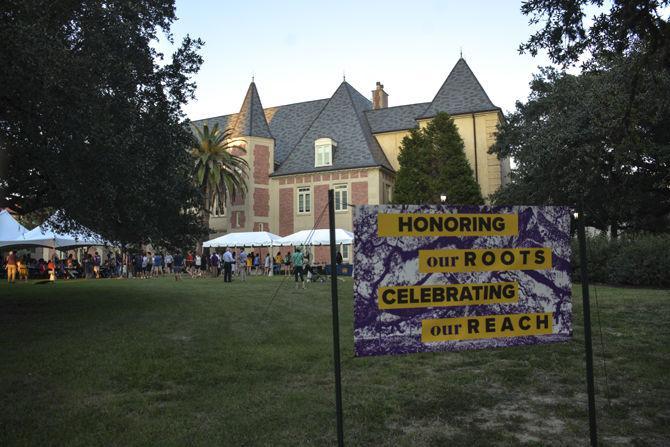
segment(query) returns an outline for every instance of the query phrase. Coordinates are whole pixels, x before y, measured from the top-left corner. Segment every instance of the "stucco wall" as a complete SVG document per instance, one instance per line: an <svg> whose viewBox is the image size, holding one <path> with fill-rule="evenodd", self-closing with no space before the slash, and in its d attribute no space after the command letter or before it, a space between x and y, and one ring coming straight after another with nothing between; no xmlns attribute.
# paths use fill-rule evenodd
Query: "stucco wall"
<svg viewBox="0 0 670 447"><path fill-rule="evenodd" d="M486 198L500 187L503 179L502 171L510 165L508 160L501 162L493 155L488 154L488 150L495 140L496 125L500 122L501 116L497 111L453 116L454 121L464 142L466 156L473 170L477 167L476 178L480 185L483 194ZM399 165L397 158L402 140L410 132L404 131L374 134L393 167L398 171ZM418 124L422 127L428 124L429 120L421 120Z"/></svg>

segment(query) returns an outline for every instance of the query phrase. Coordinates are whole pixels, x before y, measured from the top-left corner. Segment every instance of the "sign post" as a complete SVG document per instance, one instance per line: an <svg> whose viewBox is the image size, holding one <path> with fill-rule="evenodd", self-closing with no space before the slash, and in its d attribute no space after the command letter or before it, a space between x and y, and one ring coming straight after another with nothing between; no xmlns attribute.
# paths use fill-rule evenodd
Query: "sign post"
<svg viewBox="0 0 670 447"><path fill-rule="evenodd" d="M580 206L577 216L580 265L580 277L582 288L584 323L585 349L586 361L588 402L590 437L591 446L596 447L598 442L597 439L597 430L595 400L595 392L593 366L593 359L590 308L590 302L586 250L585 225L582 207Z"/></svg>
<svg viewBox="0 0 670 447"><path fill-rule="evenodd" d="M336 249L335 222L334 197L334 191L329 188L328 193L329 226L330 232L331 285L332 316L333 336L334 362L335 387L336 411L338 446L344 447L341 383L341 368L340 355L339 332L339 314L338 303Z"/></svg>

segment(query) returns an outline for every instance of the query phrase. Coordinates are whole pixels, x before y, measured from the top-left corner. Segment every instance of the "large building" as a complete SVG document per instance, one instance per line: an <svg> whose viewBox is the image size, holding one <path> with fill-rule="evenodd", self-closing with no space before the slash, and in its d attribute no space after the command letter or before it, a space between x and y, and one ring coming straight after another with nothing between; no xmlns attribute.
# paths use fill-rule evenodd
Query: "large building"
<svg viewBox="0 0 670 447"><path fill-rule="evenodd" d="M262 230L284 235L303 229L328 228L327 191L331 188L335 190L337 227L347 229L352 228L352 209L349 205L388 203L392 197L401 140L412 128L425 125L439 112L447 112L452 116L464 141L466 154L485 198L496 191L506 179L509 163L487 152L494 141L496 128L503 118L500 108L494 105L463 58L460 58L431 102L388 107L388 96L381 83L377 83L371 101L344 80L329 98L268 108L263 108L255 82L250 84L239 113L194 121L197 126L218 124L221 129L230 128L237 143L247 149L243 154L249 164L248 194L224 208L215 203L210 225L217 236L227 232ZM317 250L315 258L326 258L325 250ZM350 255L350 247L343 247L343 254L346 260Z"/></svg>

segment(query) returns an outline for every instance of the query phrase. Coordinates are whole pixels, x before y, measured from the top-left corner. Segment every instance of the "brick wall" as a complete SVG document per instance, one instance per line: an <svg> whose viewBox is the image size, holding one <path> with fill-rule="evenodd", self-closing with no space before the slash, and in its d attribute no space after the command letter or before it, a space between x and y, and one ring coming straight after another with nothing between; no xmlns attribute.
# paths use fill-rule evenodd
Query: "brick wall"
<svg viewBox="0 0 670 447"><path fill-rule="evenodd" d="M314 208L313 210L314 222L316 225L316 221L321 214L321 219L316 227L320 229L328 228L328 214L327 210L323 211L327 206L328 202L328 193L329 185L318 185L313 188L314 192Z"/></svg>
<svg viewBox="0 0 670 447"><path fill-rule="evenodd" d="M265 217L269 217L269 191L267 188L263 188L255 187L253 194L253 211L255 216Z"/></svg>
<svg viewBox="0 0 670 447"><path fill-rule="evenodd" d="M294 188L280 188L279 193L279 235L284 236L294 233L294 215L295 211L294 204Z"/></svg>
<svg viewBox="0 0 670 447"><path fill-rule="evenodd" d="M361 205L368 204L368 182L352 182L351 187L352 185L351 203L355 205Z"/></svg>
<svg viewBox="0 0 670 447"><path fill-rule="evenodd" d="M265 145L255 145L253 151L254 160L253 173L253 177L254 183L266 185L269 184L269 175L270 171L269 160L270 160L269 153L269 147Z"/></svg>

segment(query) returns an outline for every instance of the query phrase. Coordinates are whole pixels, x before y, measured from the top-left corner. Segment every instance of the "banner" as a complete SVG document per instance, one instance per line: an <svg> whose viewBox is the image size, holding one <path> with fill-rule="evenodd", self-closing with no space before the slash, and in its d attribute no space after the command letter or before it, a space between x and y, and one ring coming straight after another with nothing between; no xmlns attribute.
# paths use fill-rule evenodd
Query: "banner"
<svg viewBox="0 0 670 447"><path fill-rule="evenodd" d="M501 347L567 341L572 334L570 263L570 215L567 207L523 207L382 205L374 206L357 206L354 218L354 335L356 356L408 354L415 352L448 351Z"/></svg>

